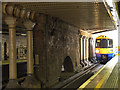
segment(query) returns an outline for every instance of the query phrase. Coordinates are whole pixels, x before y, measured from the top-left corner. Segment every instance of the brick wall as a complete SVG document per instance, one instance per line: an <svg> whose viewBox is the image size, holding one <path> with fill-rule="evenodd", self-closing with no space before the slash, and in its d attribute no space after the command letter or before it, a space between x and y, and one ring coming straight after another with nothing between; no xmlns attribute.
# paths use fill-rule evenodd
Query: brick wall
<svg viewBox="0 0 120 90"><path fill-rule="evenodd" d="M38 76L43 83L47 83L48 87L49 86L56 83L61 74L61 69L64 61L67 56L69 56L71 58L73 66L74 72L76 71L79 65L80 60L79 45L79 38L78 31L79 29L57 18L46 15L42 15L44 16L40 16L36 19L38 19L38 21L33 31L33 37L34 55L37 54L39 55L40 61L40 69L38 75ZM43 22L42 20L44 20L44 24Z"/></svg>

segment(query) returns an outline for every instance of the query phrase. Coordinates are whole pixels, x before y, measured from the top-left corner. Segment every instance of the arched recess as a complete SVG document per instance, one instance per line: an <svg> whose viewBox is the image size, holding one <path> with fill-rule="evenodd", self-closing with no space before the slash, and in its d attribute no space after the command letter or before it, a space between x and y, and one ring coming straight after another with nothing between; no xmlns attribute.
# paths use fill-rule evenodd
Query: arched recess
<svg viewBox="0 0 120 90"><path fill-rule="evenodd" d="M73 64L71 59L68 55L64 60L62 67L65 73L66 72L73 72L74 71L73 66Z"/></svg>

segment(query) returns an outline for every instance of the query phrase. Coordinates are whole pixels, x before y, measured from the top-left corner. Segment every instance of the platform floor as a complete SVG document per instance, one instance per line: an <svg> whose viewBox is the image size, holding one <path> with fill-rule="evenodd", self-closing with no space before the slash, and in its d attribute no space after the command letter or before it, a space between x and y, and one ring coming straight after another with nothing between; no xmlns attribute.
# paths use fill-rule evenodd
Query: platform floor
<svg viewBox="0 0 120 90"><path fill-rule="evenodd" d="M97 72L89 79L78 88L78 90L85 89L97 89L98 88L103 89L107 89L118 90L118 86L119 88L120 89L119 85L120 79L119 81L120 77L119 79L120 75L119 76L120 67L119 69L120 65L120 60L119 62L120 58L120 57L116 56L112 59L106 64ZM119 61L118 59L119 57Z"/></svg>

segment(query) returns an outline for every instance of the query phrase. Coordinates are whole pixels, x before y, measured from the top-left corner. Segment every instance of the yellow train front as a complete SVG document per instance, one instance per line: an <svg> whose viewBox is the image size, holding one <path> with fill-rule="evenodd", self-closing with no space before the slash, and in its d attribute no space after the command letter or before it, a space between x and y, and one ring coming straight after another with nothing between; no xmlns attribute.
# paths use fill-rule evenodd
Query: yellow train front
<svg viewBox="0 0 120 90"><path fill-rule="evenodd" d="M107 37L107 36L102 35L96 38L95 48L95 52L97 60L101 62L106 62L113 58L114 55L113 50L113 40Z"/></svg>

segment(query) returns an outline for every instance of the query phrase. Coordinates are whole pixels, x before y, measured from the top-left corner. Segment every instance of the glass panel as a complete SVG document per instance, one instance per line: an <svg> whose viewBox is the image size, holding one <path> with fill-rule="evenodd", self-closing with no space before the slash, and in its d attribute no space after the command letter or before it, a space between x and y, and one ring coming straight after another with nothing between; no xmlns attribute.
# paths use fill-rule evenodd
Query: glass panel
<svg viewBox="0 0 120 90"><path fill-rule="evenodd" d="M109 38L108 43L109 41L108 48L113 48L113 41L114 40L110 39Z"/></svg>
<svg viewBox="0 0 120 90"><path fill-rule="evenodd" d="M111 39L97 39L96 42L96 48L112 48L113 46L113 40Z"/></svg>

